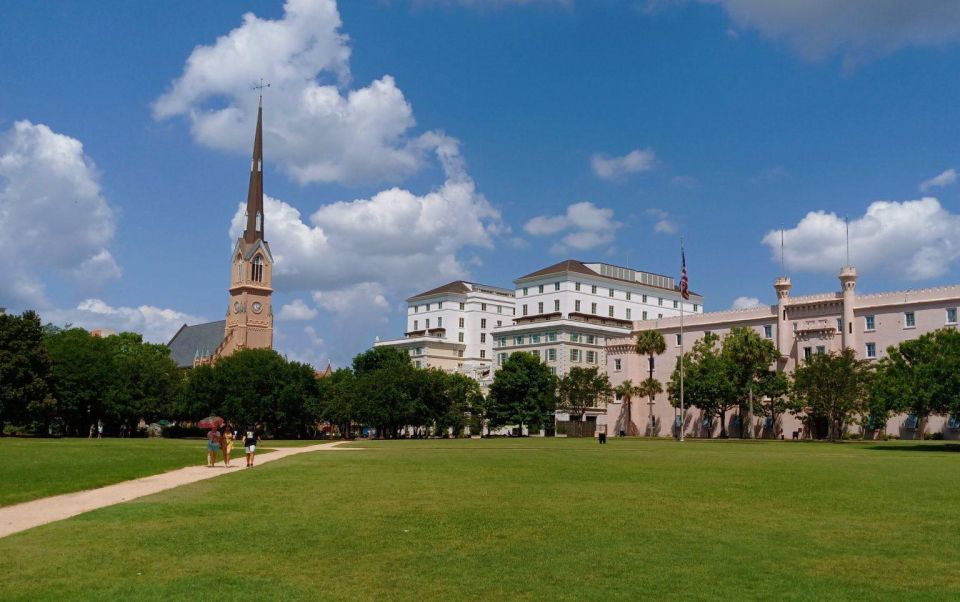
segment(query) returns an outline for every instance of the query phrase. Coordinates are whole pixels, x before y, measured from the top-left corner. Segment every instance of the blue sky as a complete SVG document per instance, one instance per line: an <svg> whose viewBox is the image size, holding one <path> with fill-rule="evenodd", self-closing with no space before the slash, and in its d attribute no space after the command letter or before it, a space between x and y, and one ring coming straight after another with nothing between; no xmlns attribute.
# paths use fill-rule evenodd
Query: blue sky
<svg viewBox="0 0 960 602"><path fill-rule="evenodd" d="M47 319L93 327L131 328L163 341L183 322L220 319L226 307L232 220L245 196L256 103L250 84L262 76L273 84L265 97L266 233L278 260L275 299L278 350L315 364L343 364L374 340L403 333L405 296L459 277L505 286L520 275L568 257L617 263L660 273L679 272L679 236L684 238L692 288L705 295L708 311L773 300L780 227L786 228L787 266L797 293L835 290L843 253L843 217L851 219L851 254L865 292L957 283L960 230L957 201L960 9L939 1L876 1L773 3L758 0L678 1L436 0L348 2L293 0L283 2L7 3L0 7L0 231L15 262L0 288L0 307L39 309Z"/></svg>

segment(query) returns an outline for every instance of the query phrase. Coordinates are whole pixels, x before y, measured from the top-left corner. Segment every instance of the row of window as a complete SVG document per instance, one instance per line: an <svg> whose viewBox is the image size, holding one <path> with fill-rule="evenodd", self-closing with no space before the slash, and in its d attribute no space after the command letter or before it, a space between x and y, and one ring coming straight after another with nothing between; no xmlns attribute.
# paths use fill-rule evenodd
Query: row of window
<svg viewBox="0 0 960 602"><path fill-rule="evenodd" d="M608 297L615 298L615 288L608 288ZM629 291L625 291L625 299L628 301L632 300L632 293ZM522 287L522 295L526 297L529 293L529 287ZM574 282L575 291L581 291L581 282ZM664 306L664 298L658 296L657 301L657 305ZM596 295L598 289L597 285L591 285L591 293ZM648 295L642 294L641 303L648 303ZM673 309L679 308L679 300L672 300ZM554 291L560 291L560 282L554 282ZM538 285L538 293L544 293L545 285ZM559 301L555 301L555 311L559 311ZM699 308L698 304L693 304L693 311L697 312ZM542 306L539 313L543 313Z"/></svg>
<svg viewBox="0 0 960 602"><path fill-rule="evenodd" d="M544 342L555 342L559 340L559 336L557 332L547 332L528 335L514 335L512 338L512 345L537 344ZM579 343L583 342L591 345L602 344L606 343L605 338L590 334L584 334L573 332L569 334L569 341L573 343ZM498 347L503 347L508 346L509 337L499 337L496 341Z"/></svg>
<svg viewBox="0 0 960 602"><path fill-rule="evenodd" d="M431 311L434 306L430 302L425 304L418 304L413 306L414 310L414 313L419 313L422 309L427 312ZM504 306L499 304L494 305L496 313L500 314L504 312ZM443 309L443 301L436 302L436 309L439 310ZM486 312L488 304L486 303L480 303L481 311ZM459 308L461 311L465 310L466 302L459 302ZM515 308L509 308L511 312L515 314Z"/></svg>
<svg viewBox="0 0 960 602"><path fill-rule="evenodd" d="M480 321L480 329L487 329L487 319L483 317ZM438 316L436 323L436 328L443 328L443 318ZM419 330L419 320L413 320L413 330L415 331ZM431 327L431 319L427 318L425 321L425 329L429 330ZM465 319L461 317L458 322L460 328L465 328ZM496 320L496 326L498 327L502 326L502 320ZM484 333L481 334L482 339L486 338ZM462 343L463 333L460 333Z"/></svg>
<svg viewBox="0 0 960 602"><path fill-rule="evenodd" d="M585 352L579 349L571 349L569 352L569 359L571 362L578 363L584 362L590 364L597 364L600 357L599 352L589 350ZM545 349L541 355L540 350L535 350L524 351L534 355L546 362L553 362L557 361L558 352L556 348ZM505 352L502 352L497 354L497 364L502 365L506 361L510 354Z"/></svg>

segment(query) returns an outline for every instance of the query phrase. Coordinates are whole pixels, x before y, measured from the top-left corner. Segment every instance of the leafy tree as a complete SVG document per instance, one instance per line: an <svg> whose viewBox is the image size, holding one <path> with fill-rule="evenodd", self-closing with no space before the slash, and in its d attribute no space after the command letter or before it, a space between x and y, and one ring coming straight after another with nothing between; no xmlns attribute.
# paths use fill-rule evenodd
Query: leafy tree
<svg viewBox="0 0 960 602"><path fill-rule="evenodd" d="M727 438L726 423L726 413L738 405L737 390L730 376L730 370L727 357L722 354L718 335L709 333L694 344L692 351L684 354L678 361L668 386L668 392L671 403L675 408L680 406L680 362L683 361L684 379L684 396L686 405L696 407L707 416L716 416L720 421L721 429L720 438Z"/></svg>
<svg viewBox="0 0 960 602"><path fill-rule="evenodd" d="M522 431L524 425L534 429L542 426L546 417L556 410L556 376L534 355L522 351L511 354L494 376L494 380L490 387L489 398L490 405L488 411L489 423L494 427L506 425L518 425Z"/></svg>
<svg viewBox="0 0 960 602"><path fill-rule="evenodd" d="M789 392L789 379L785 373L775 370L768 370L758 376L755 393L763 400L760 402L762 414L769 419L772 426L771 434L775 439L779 433L777 423L778 417L788 410L790 406L787 396Z"/></svg>
<svg viewBox="0 0 960 602"><path fill-rule="evenodd" d="M104 393L104 413L106 419L131 424L142 418L149 422L164 417L170 417L174 407L174 401L182 376L165 345L144 343L140 334L126 332L105 338L105 351L111 356L112 370L109 389Z"/></svg>
<svg viewBox="0 0 960 602"><path fill-rule="evenodd" d="M58 411L67 434L84 435L90 426L106 418L105 399L112 386L114 377L114 367L107 340L91 335L80 327L53 332L44 338L44 344L48 350L51 363L51 381L53 396L58 402Z"/></svg>
<svg viewBox="0 0 960 602"><path fill-rule="evenodd" d="M313 405L310 411L319 418L337 426L342 438L351 438L352 425L357 417L357 409L358 405L356 377L350 368L342 368L335 371L331 376L321 379L318 383L317 397L310 401Z"/></svg>
<svg viewBox="0 0 960 602"><path fill-rule="evenodd" d="M806 415L812 422L825 421L827 425L827 435L830 440L840 437L855 416L865 411L870 374L869 364L864 360L857 360L854 350L847 348L841 352L814 354L794 371L792 388L794 411Z"/></svg>
<svg viewBox="0 0 960 602"><path fill-rule="evenodd" d="M567 374L558 379L558 395L560 403L575 414L581 422L588 409L598 407L608 401L612 391L608 376L604 373L600 373L598 366L588 368L578 367L572 367Z"/></svg>
<svg viewBox="0 0 960 602"><path fill-rule="evenodd" d="M647 380L654 380L655 356L663 354L666 349L666 342L661 332L654 330L649 330L638 333L635 345L635 351L640 355L644 355L648 356L648 363L649 375ZM654 389L650 388L647 394L649 397L648 433L653 434L653 406L655 393L649 393Z"/></svg>
<svg viewBox="0 0 960 602"><path fill-rule="evenodd" d="M2 437L5 423L25 420L31 408L55 406L55 400L50 395L48 384L50 373L50 359L42 340L43 330L38 315L32 311L27 311L19 316L8 314L0 315L0 435Z"/></svg>
<svg viewBox="0 0 960 602"><path fill-rule="evenodd" d="M445 375L445 406L441 409L435 421L442 430L451 429L455 437L462 434L467 423L468 415L472 414L474 407L483 408L483 398L478 381L462 374L454 373Z"/></svg>
<svg viewBox="0 0 960 602"><path fill-rule="evenodd" d="M646 395L648 394L642 386L634 385L631 379L627 379L614 388L614 393L622 399L626 409L627 435L634 435L635 431L632 420L632 398Z"/></svg>
<svg viewBox="0 0 960 602"><path fill-rule="evenodd" d="M763 409L761 404L755 402L755 396L761 379L767 377L772 363L780 356L772 341L763 338L754 330L742 327L735 327L722 340L722 355L736 392L741 417L746 416L746 420L740 420L740 437L750 433L753 413Z"/></svg>

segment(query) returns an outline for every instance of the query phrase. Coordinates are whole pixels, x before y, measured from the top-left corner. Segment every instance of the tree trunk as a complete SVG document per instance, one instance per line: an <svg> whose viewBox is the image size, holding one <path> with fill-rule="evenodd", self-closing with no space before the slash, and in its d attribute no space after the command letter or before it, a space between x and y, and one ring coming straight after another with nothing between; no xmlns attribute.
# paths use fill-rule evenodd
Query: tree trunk
<svg viewBox="0 0 960 602"><path fill-rule="evenodd" d="M720 418L721 430L719 438L724 439L728 438L726 430L725 419L725 415L726 411L722 409L719 413Z"/></svg>
<svg viewBox="0 0 960 602"><path fill-rule="evenodd" d="M752 428L753 408L753 394L752 383L748 390L748 400L747 425L747 438L753 438ZM742 422L742 428L744 426Z"/></svg>
<svg viewBox="0 0 960 602"><path fill-rule="evenodd" d="M632 423L631 408L631 399L628 395L625 400L627 422L625 430L625 435L630 436L631 434Z"/></svg>

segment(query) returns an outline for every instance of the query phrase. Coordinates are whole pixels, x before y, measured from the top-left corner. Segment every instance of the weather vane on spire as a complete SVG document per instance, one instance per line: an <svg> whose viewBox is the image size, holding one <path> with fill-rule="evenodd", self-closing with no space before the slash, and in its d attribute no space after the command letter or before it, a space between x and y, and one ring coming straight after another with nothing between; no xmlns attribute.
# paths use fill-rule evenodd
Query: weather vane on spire
<svg viewBox="0 0 960 602"><path fill-rule="evenodd" d="M263 90L270 87L272 85L269 83L264 83L264 79L260 77L259 83L254 83L251 88L251 90L259 90L260 101L262 107Z"/></svg>

